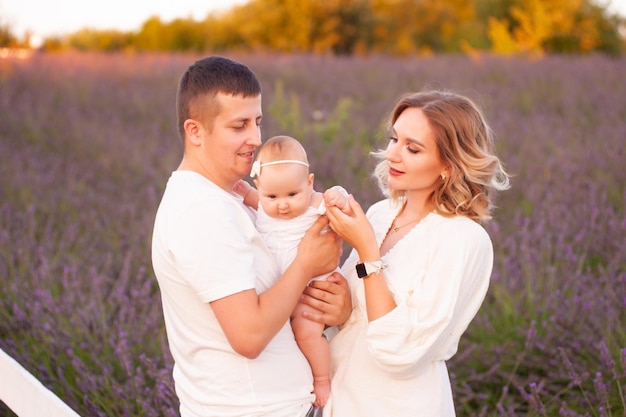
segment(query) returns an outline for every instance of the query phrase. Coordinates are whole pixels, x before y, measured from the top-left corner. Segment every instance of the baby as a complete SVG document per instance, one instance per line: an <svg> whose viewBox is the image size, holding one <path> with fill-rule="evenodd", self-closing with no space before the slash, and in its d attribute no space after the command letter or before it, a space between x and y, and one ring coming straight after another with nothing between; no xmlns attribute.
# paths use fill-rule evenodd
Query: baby
<svg viewBox="0 0 626 417"><path fill-rule="evenodd" d="M320 215L325 213L327 204L336 206L347 212L349 208L347 192L341 186L336 186L323 193L315 191L313 187L314 174L309 172L309 167L306 151L296 139L286 136L277 136L270 139L262 146L253 165L251 175L254 180L256 191L246 181L239 181L235 186L234 191L244 198L244 204L257 210L256 227L274 256L282 274L294 259L300 241L308 229ZM315 408L325 406L330 394L330 353L328 343L323 335L324 324L308 320L302 316L302 311L311 308L300 302L291 314L291 324L297 343L310 364L314 379ZM326 279L327 275L313 279Z"/></svg>

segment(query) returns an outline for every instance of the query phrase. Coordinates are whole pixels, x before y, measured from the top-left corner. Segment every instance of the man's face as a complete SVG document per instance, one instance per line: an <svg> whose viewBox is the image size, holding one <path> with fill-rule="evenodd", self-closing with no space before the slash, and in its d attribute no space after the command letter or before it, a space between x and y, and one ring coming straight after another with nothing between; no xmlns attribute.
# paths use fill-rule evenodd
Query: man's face
<svg viewBox="0 0 626 417"><path fill-rule="evenodd" d="M213 121L210 131L208 125L202 127L201 163L209 178L223 189L230 190L237 181L245 177L250 172L256 151L261 144L261 134L260 130L262 115L261 96L251 97L235 96L219 93L215 99L219 101L219 112Z"/></svg>

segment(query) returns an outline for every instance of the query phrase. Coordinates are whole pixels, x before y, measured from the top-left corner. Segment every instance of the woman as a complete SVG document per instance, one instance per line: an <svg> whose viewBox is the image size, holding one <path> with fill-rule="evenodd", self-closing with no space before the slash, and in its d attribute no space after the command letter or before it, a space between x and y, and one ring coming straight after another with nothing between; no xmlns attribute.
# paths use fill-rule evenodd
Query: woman
<svg viewBox="0 0 626 417"><path fill-rule="evenodd" d="M490 218L494 191L508 188L508 177L492 150L493 134L475 103L465 97L444 91L430 91L406 95L400 99L391 113L387 149L373 153L380 161L375 170L381 189L388 198L373 205L365 215L357 202L351 197L352 216L331 207L327 213L332 228L354 248L342 269L351 286L354 309L349 319L331 341L332 365L331 398L324 410L325 417L409 416L442 417L455 415L450 383L445 362L455 354L461 336L477 312L485 296L493 263L493 250L489 236L479 223Z"/></svg>

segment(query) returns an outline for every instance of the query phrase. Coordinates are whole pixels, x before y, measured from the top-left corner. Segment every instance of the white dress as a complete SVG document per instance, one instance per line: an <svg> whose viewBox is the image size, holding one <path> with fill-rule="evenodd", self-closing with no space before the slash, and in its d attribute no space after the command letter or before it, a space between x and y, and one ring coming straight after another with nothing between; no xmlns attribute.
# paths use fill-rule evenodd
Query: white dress
<svg viewBox="0 0 626 417"><path fill-rule="evenodd" d="M350 284L354 308L350 317L331 341L332 362L331 366L332 390L330 399L324 410L324 417L450 417L455 415L450 383L445 362L456 353L459 339L477 312L486 294L493 263L493 251L490 237L479 224L463 216L447 218L431 212L381 258L389 265L384 274L398 307L369 324L367 319L363 283L357 276L354 268L359 256L353 251L341 269ZM398 210L387 199L372 205L367 214L380 245Z"/></svg>

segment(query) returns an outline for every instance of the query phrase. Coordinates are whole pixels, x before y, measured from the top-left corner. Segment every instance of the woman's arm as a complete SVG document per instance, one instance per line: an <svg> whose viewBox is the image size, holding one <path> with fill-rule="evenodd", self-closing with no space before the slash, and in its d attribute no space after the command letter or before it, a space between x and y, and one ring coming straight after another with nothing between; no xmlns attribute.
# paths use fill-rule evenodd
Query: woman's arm
<svg viewBox="0 0 626 417"><path fill-rule="evenodd" d="M366 341L373 356L379 364L389 372L400 375L413 372L425 364L449 359L456 351L459 340L478 311L487 291L493 258L490 240L487 234L477 225L446 219L430 226L431 230L422 230L420 236L413 235L414 243L393 251L394 265L387 270L392 282L402 282L395 294L398 306L388 314L369 324L366 335ZM423 248L418 259L414 251L415 247Z"/></svg>
<svg viewBox="0 0 626 417"><path fill-rule="evenodd" d="M341 210L336 207L328 207L327 212L331 229L348 242L357 252L361 262L368 262L379 261L381 257L380 252L374 231L365 213L353 196L348 196L349 209ZM366 300L368 321L373 321L393 310L396 306L393 296L385 280L385 273L382 269L378 274L371 274L363 278Z"/></svg>

